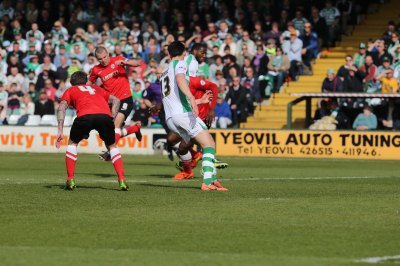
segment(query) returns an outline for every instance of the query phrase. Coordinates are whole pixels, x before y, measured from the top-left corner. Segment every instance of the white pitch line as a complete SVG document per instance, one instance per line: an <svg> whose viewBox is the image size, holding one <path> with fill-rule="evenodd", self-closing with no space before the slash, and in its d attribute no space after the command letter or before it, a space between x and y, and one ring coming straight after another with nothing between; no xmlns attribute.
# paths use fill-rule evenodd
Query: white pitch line
<svg viewBox="0 0 400 266"><path fill-rule="evenodd" d="M377 176L345 176L341 177L283 177L249 178L220 178L221 181L276 181L274 180L282 181L289 180L287 181L298 180L340 180L363 179L391 178L393 177ZM45 184L51 182L65 182L62 180L57 179L35 180L15 180L7 179L8 182L0 182L0 185L15 184L21 185L24 184ZM197 179L193 179L181 181L177 181L169 179L165 180L129 180L128 178L128 183L161 183L184 182L196 182L200 180L198 177ZM79 183L116 183L116 180L92 179L82 179L78 178L77 181Z"/></svg>
<svg viewBox="0 0 400 266"><path fill-rule="evenodd" d="M395 255L397 256L390 256L374 257L366 258L355 260L355 262L362 263L366 263L375 264L386 261L395 260L400 260L400 255Z"/></svg>

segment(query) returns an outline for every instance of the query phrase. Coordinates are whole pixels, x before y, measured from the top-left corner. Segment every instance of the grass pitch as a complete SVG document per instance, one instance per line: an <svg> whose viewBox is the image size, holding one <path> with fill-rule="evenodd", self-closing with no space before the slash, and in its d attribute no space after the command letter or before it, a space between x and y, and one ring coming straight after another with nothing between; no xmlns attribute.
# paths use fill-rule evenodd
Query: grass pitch
<svg viewBox="0 0 400 266"><path fill-rule="evenodd" d="M128 192L119 192L112 165L98 160L94 155L79 154L76 172L77 189L73 191L62 190L66 177L63 154L26 154L0 153L0 265L364 265L354 261L362 258L400 255L400 193L399 162L387 161L302 160L247 158L221 158L230 164L230 168L219 171L220 180L231 190L227 192L203 192L199 190L201 180L173 181L169 178L177 172L166 157L124 156L125 171L130 188ZM393 265L400 260L385 260L382 264Z"/></svg>

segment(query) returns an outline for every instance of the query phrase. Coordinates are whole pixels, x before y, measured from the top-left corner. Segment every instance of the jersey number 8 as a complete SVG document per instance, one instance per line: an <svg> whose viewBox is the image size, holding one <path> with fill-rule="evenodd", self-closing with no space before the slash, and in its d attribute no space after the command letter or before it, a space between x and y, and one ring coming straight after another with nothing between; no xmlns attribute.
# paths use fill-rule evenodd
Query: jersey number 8
<svg viewBox="0 0 400 266"><path fill-rule="evenodd" d="M79 89L84 92L89 92L90 95L94 95L96 91L95 89L90 86L78 86Z"/></svg>
<svg viewBox="0 0 400 266"><path fill-rule="evenodd" d="M167 75L165 78L161 80L161 86L163 91L164 97L168 96L170 93L170 85L169 78Z"/></svg>

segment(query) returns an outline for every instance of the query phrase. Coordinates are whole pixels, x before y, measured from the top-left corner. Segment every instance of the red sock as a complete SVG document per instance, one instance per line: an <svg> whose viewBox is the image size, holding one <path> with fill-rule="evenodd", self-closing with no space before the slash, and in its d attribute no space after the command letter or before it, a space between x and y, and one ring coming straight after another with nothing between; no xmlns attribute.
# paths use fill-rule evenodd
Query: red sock
<svg viewBox="0 0 400 266"><path fill-rule="evenodd" d="M119 148L115 148L111 150L110 151L111 159L114 166L116 172L118 176L118 181L123 180L125 180L124 173L124 171L122 157L118 149Z"/></svg>
<svg viewBox="0 0 400 266"><path fill-rule="evenodd" d="M191 161L182 161L183 167L184 172L189 173L191 173L193 171L191 165Z"/></svg>
<svg viewBox="0 0 400 266"><path fill-rule="evenodd" d="M200 152L196 151L192 148L188 151L191 153L192 157L192 158L196 158Z"/></svg>
<svg viewBox="0 0 400 266"><path fill-rule="evenodd" d="M115 128L115 143L116 145L121 137L121 129L117 128Z"/></svg>
<svg viewBox="0 0 400 266"><path fill-rule="evenodd" d="M129 135L140 131L141 125L139 124L134 124L136 125L129 126L124 129L124 136L128 136Z"/></svg>
<svg viewBox="0 0 400 266"><path fill-rule="evenodd" d="M68 178L67 179L68 182L72 179L74 178L74 173L77 157L77 147L72 145L68 145L67 147L66 154L66 166Z"/></svg>

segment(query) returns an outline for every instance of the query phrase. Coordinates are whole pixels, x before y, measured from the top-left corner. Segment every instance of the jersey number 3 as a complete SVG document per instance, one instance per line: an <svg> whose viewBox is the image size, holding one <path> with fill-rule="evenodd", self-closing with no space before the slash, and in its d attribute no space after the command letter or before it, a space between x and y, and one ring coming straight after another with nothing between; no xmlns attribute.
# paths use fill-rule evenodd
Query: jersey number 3
<svg viewBox="0 0 400 266"><path fill-rule="evenodd" d="M90 95L94 95L96 91L95 89L90 86L78 86L79 89L84 92L88 92Z"/></svg>
<svg viewBox="0 0 400 266"><path fill-rule="evenodd" d="M169 78L167 75L165 78L161 80L161 86L163 91L164 97L168 96L170 93L170 85Z"/></svg>

